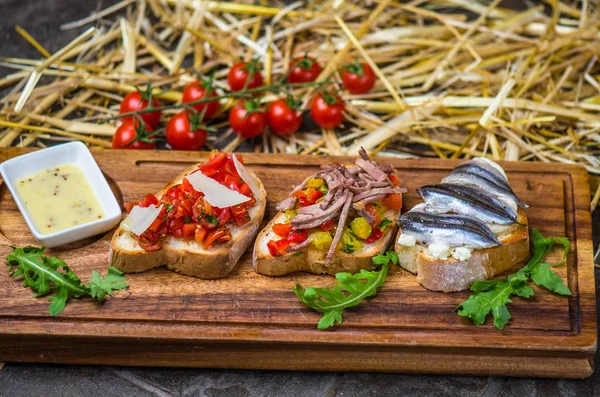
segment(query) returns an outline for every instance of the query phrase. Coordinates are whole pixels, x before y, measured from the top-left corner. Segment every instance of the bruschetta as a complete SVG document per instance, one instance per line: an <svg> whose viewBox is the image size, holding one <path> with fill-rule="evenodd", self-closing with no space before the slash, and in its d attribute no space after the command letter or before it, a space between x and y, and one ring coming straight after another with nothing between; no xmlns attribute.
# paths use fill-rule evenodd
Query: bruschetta
<svg viewBox="0 0 600 397"><path fill-rule="evenodd" d="M207 279L225 278L254 240L265 211L267 193L258 177L244 167L241 156L218 152L212 152L208 162L194 165L185 170L159 192L155 194L149 194L141 201L126 205L127 216L113 235L109 256L109 263L125 273L140 272L161 266L182 274Z"/></svg>
<svg viewBox="0 0 600 397"><path fill-rule="evenodd" d="M360 150L360 156L353 165L346 166L335 163L322 166L320 171L308 177L291 191L290 196L277 205L278 213L259 234L254 245L253 266L257 273L272 276L278 276L298 271L333 275L341 271L355 273L373 266L371 258L385 250L394 234L396 220L402 206L402 194L407 190L399 186L399 180L394 174L394 168L389 165L380 165L369 159L366 151Z"/></svg>
<svg viewBox="0 0 600 397"><path fill-rule="evenodd" d="M515 194L509 184L504 170L497 164L485 158L476 158L460 164L441 184L424 186L416 190L425 201L398 218L399 229L394 248L399 258L399 264L407 270L417 275L417 280L427 289L446 292L459 291L469 288L476 281L489 279L527 259L529 255L529 236L526 215L522 208L528 208Z"/></svg>

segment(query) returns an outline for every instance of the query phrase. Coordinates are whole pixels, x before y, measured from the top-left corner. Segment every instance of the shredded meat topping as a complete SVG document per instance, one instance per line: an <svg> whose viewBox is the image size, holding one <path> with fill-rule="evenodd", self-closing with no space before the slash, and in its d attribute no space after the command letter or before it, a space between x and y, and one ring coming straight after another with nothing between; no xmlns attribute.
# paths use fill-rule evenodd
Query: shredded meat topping
<svg viewBox="0 0 600 397"><path fill-rule="evenodd" d="M320 171L304 180L301 184L294 188L292 193L305 189L310 178L322 178L327 185L328 191L321 202L298 209L298 214L291 219L291 223L295 229L309 229L317 227L330 220L339 217L338 226L326 259L330 263L340 240L351 208L371 222L375 221L374 217L365 210L365 204L384 198L387 194L404 193L407 189L394 187L388 175L394 172L394 168L390 165L380 165L371 160L365 150L361 148L359 152L360 157L356 159L355 164L347 167L336 163L322 166ZM281 210L294 208L297 199L292 196L279 203L276 209ZM287 250L297 250L307 245L306 241Z"/></svg>

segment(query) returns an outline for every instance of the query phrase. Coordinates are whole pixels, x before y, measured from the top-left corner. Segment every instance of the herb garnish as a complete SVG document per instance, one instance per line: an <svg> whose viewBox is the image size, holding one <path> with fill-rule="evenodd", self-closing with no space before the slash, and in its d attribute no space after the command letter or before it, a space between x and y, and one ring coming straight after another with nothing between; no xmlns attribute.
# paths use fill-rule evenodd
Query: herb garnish
<svg viewBox="0 0 600 397"><path fill-rule="evenodd" d="M361 270L361 272L354 275L344 272L337 273L336 278L339 284L334 285L333 288L317 288L310 286L305 289L298 283L293 290L294 292L302 302L311 308L323 314L317 326L319 330L324 330L333 326L335 322L342 324L342 313L343 309L359 305L362 300L376 294L378 289L386 280L389 268L390 261L395 264L399 263L397 253L389 251L384 255L380 254L372 259L372 263L383 266L377 271L371 271ZM347 293L342 292L341 286Z"/></svg>
<svg viewBox="0 0 600 397"><path fill-rule="evenodd" d="M534 295L534 291L527 283L530 279L536 284L562 295L571 295L569 288L557 274L550 270L550 266L557 266L565 262L571 244L567 238L545 238L537 229L532 228L531 235L534 252L533 256L523 268L504 279L479 281L474 283L471 289L475 293L457 307L459 315L470 318L475 324L480 325L484 323L487 316L491 311L494 321L494 325L499 329L503 329L511 317L506 305L513 302L510 298L513 294L524 298L528 298ZM541 262L555 243L564 246L564 254L560 263L553 265Z"/></svg>
<svg viewBox="0 0 600 397"><path fill-rule="evenodd" d="M124 280L128 279L117 269L110 266L106 275L103 279L97 271L93 271L91 279L87 285L83 284L79 278L72 272L65 262L58 258L43 256L45 247L39 248L29 246L22 248L10 247L14 250L7 257L6 263L13 278L23 277L23 285L32 289L35 297L40 297L51 293L55 293L48 299L51 303L49 309L52 316L60 314L64 309L68 298L80 298L88 296L100 302L104 301L106 295L113 296L113 290L122 290L128 286Z"/></svg>

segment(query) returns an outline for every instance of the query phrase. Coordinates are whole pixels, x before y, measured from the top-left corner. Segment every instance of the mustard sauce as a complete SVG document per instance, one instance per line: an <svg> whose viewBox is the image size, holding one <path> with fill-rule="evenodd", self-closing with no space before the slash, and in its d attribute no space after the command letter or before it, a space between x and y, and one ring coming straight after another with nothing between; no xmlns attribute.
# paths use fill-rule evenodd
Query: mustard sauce
<svg viewBox="0 0 600 397"><path fill-rule="evenodd" d="M85 175L79 166L75 164L64 164L56 167L38 171L22 178L17 181L17 190L27 209L34 223L42 234L49 234L61 231L79 225L105 218L105 213L95 193Z"/></svg>

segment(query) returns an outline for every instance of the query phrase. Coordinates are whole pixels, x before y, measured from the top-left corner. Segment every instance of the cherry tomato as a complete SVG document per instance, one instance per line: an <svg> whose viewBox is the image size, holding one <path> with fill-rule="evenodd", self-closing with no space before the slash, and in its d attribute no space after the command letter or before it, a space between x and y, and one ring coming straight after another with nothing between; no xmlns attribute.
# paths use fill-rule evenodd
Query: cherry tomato
<svg viewBox="0 0 600 397"><path fill-rule="evenodd" d="M334 128L338 126L343 122L344 118L343 112L345 108L344 102L337 96L333 97L330 93L320 93L312 100L311 115L316 124L323 128Z"/></svg>
<svg viewBox="0 0 600 397"><path fill-rule="evenodd" d="M231 108L229 115L229 122L234 131L239 135L245 138L252 138L261 134L265 127L267 118L265 114L258 106L255 102L243 102L243 101Z"/></svg>
<svg viewBox="0 0 600 397"><path fill-rule="evenodd" d="M191 114L187 111L183 111L172 117L167 126L167 133L166 131L167 140L171 147L176 150L199 150L204 146L207 136L207 131L203 129L199 128L200 122L196 119L200 116Z"/></svg>
<svg viewBox="0 0 600 397"><path fill-rule="evenodd" d="M207 83L199 81L195 81L188 84L183 91L182 103L189 103L213 97L215 97L214 89L209 86L207 88ZM214 116L218 109L219 104L217 100L193 105L191 106L200 113L204 112L204 121Z"/></svg>
<svg viewBox="0 0 600 397"><path fill-rule="evenodd" d="M245 88L250 89L260 87L263 83L263 77L258 67L257 62L254 61L249 63L244 62L240 62L231 67L227 79L229 86L232 91L239 91ZM246 82L249 78L251 69L255 69L252 77L248 82L246 87Z"/></svg>
<svg viewBox="0 0 600 397"><path fill-rule="evenodd" d="M305 57L293 59L290 64L290 71L288 75L288 83L304 83L311 82L315 81L321 72L322 68L318 62L312 57L305 56Z"/></svg>
<svg viewBox="0 0 600 397"><path fill-rule="evenodd" d="M145 125L140 126L138 121L134 122L133 120L125 120L118 128L113 137L112 142L112 148L129 149L155 149L155 144L151 136L153 131L152 127ZM146 139L149 142L145 142Z"/></svg>
<svg viewBox="0 0 600 397"><path fill-rule="evenodd" d="M287 136L293 134L300 128L302 121L302 113L292 108L283 100L279 99L270 104L267 111L267 120L270 130L274 133L281 136Z"/></svg>
<svg viewBox="0 0 600 397"><path fill-rule="evenodd" d="M120 109L119 110L120 114L146 109L149 104L148 97L146 93L143 94L136 91L128 94L124 97L120 105ZM145 124L153 128L159 123L161 115L161 111L152 111L154 112L140 113L139 115ZM152 97L152 107L161 107L160 101ZM130 120L134 118L133 116L124 117L124 120Z"/></svg>
<svg viewBox="0 0 600 397"><path fill-rule="evenodd" d="M375 81L375 74L372 68L367 63L356 63L346 67L341 74L344 88L353 94L363 94L369 92L374 87Z"/></svg>

